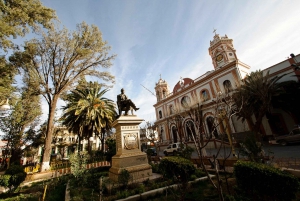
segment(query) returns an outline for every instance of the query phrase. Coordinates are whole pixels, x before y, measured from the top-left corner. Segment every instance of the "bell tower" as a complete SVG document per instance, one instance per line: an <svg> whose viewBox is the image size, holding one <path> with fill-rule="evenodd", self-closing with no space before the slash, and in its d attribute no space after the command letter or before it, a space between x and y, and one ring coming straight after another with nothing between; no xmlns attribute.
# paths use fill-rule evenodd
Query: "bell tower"
<svg viewBox="0 0 300 201"><path fill-rule="evenodd" d="M157 103L158 102L162 100L167 97L168 97L168 96L170 92L168 84L166 81L161 79L161 75L160 78L158 82L156 83L155 90L157 99Z"/></svg>
<svg viewBox="0 0 300 201"><path fill-rule="evenodd" d="M214 30L214 36L213 41L210 41L209 54L211 56L213 65L214 65L215 70L220 68L230 62L237 60L236 51L234 48L233 44L233 40L228 38L227 35L220 37L219 34L216 33L216 30Z"/></svg>

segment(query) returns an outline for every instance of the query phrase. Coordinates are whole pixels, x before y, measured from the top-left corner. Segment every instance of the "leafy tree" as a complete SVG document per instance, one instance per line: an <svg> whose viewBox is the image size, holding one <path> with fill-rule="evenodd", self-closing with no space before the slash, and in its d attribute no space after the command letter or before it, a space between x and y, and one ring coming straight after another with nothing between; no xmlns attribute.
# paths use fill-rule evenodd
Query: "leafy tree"
<svg viewBox="0 0 300 201"><path fill-rule="evenodd" d="M28 146L28 143L31 143L31 137L35 135L35 128L38 124L39 118L37 118L41 115L40 98L34 91L34 87L31 81L28 76L24 76L23 79L25 85L22 87L20 96L17 100L12 111L10 111L8 115L0 119L0 128L4 133L3 138L8 141L7 147L11 155L10 161L15 163L15 161L19 162L23 152L22 146Z"/></svg>
<svg viewBox="0 0 300 201"><path fill-rule="evenodd" d="M75 178L80 179L82 178L86 171L86 167L85 167L87 163L88 159L88 157L87 153L83 152L82 151L80 155L76 154L72 154L70 155L71 171Z"/></svg>
<svg viewBox="0 0 300 201"><path fill-rule="evenodd" d="M17 72L18 71L7 63L5 57L0 57L0 78L1 76L0 83L0 97L1 97L0 101L0 105L3 105L8 98L11 97L12 92L16 91L16 89L13 85L14 81L14 77Z"/></svg>
<svg viewBox="0 0 300 201"><path fill-rule="evenodd" d="M108 82L113 81L114 77L108 72L98 71L100 67L108 68L112 65L111 61L115 56L109 56L109 52L110 48L105 41L103 41L101 32L96 26L92 25L90 26L83 22L77 26L77 30L71 33L66 29L58 30L50 29L47 33L41 32L41 39L33 39L25 43L24 52L18 51L9 58L12 64L27 72L31 72L35 82L39 87L38 91L46 100L49 106L48 121L42 167L42 171L49 169L50 154L55 112L58 100L63 92L70 89L82 76L93 76Z"/></svg>
<svg viewBox="0 0 300 201"><path fill-rule="evenodd" d="M261 137L259 131L263 118L266 114L266 113L271 111L272 107L272 99L280 94L282 90L278 81L286 74L279 76L274 77L269 74L269 70L264 76L263 71L257 70L259 71L252 72L243 80L243 84L237 88L234 96L234 100L238 108L242 108L240 112L236 115L243 120L247 120L247 122L250 128L254 133L257 141L261 141ZM255 115L255 122L252 121L252 116Z"/></svg>
<svg viewBox="0 0 300 201"><path fill-rule="evenodd" d="M5 50L8 48L12 48L14 44L11 40L11 37L16 38L14 37L21 36L25 36L25 34L29 32L29 27L33 28L33 30L37 30L41 24L45 28L51 28L51 20L56 18L55 11L49 8L43 6L40 0L0 0L0 46Z"/></svg>

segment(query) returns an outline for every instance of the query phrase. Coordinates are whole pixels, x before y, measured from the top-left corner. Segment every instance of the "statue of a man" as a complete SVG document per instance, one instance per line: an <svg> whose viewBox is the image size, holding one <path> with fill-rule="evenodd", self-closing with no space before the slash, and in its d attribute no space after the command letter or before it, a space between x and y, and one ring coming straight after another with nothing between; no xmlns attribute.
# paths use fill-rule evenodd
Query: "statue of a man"
<svg viewBox="0 0 300 201"><path fill-rule="evenodd" d="M121 94L117 95L117 102L119 113L120 116L122 113L122 111L125 111L125 115L128 115L128 112L131 108L135 110L135 111L139 110L131 100L127 98L126 93L125 95L125 91L122 87L121 92Z"/></svg>

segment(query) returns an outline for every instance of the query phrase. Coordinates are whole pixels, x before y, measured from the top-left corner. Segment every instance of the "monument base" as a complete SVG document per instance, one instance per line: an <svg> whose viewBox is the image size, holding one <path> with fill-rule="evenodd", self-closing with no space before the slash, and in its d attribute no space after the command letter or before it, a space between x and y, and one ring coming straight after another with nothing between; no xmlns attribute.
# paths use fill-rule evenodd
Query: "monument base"
<svg viewBox="0 0 300 201"><path fill-rule="evenodd" d="M135 181L139 180L140 181L149 179L149 178L152 174L152 168L148 163L147 157L146 153L141 152L139 153L134 153L128 154L116 155L112 157L112 166L109 171L109 178L114 181L117 182L122 170L125 169L129 172L130 176L130 181Z"/></svg>

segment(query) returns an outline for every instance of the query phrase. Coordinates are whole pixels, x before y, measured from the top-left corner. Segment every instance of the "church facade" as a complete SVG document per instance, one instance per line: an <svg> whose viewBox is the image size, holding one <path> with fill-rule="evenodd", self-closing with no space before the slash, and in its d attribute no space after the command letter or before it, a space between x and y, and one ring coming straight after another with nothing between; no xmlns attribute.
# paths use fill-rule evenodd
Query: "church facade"
<svg viewBox="0 0 300 201"><path fill-rule="evenodd" d="M226 35L222 36L215 34L208 50L212 60L213 69L195 79L185 78L181 79L171 90L166 80L160 78L155 86L157 101L154 105L156 114L156 119L157 131L159 135L160 142L165 144L182 141L187 142L191 141L191 136L193 132L199 132L205 137L209 137L210 135L214 138L221 134L226 134L241 133L249 131L249 127L246 121L243 122L233 115L222 116L220 100L225 96L229 97L232 93L233 89L241 85L243 80L247 74L251 72L250 66L244 63L239 60L235 49L233 45L233 40ZM300 56L298 55L264 70L264 74L268 71L273 77L284 73L294 75L300 73L291 65L297 63L297 59L300 60ZM194 119L189 115L187 111L198 107L201 111L201 128L195 130L193 123ZM285 127L289 128L298 123L295 119L281 111L276 111ZM261 133L266 136L274 134L274 130L270 125L267 118L264 118ZM281 81L285 81L289 79L299 80L296 76L284 76Z"/></svg>

